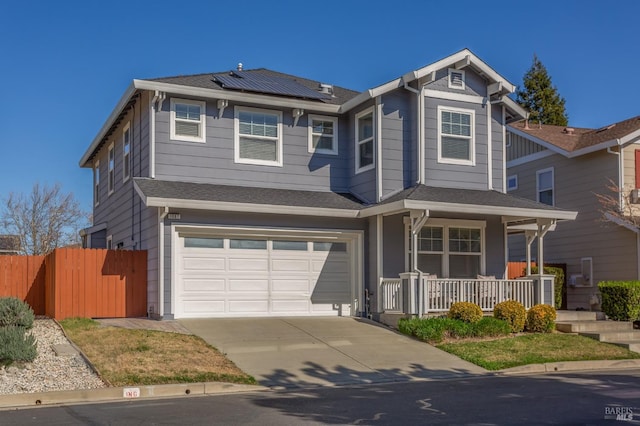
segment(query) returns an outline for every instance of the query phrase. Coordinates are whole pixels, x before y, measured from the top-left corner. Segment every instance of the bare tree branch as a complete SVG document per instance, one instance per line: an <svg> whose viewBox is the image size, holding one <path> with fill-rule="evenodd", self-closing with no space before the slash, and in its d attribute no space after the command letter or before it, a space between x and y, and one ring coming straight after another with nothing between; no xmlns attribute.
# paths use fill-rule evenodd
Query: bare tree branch
<svg viewBox="0 0 640 426"><path fill-rule="evenodd" d="M618 184L609 178L606 187L607 192L603 194L599 193L594 193L599 204L603 221L609 221L613 218L640 228L640 208L633 202L631 189L623 189Z"/></svg>
<svg viewBox="0 0 640 426"><path fill-rule="evenodd" d="M20 239L22 253L30 255L46 254L56 248L80 242L78 232L81 227L88 225L88 214L81 209L78 202L71 193L63 193L59 184L52 187L46 185L42 186L36 183L29 194L18 194L11 192L5 202L0 217L0 224L6 233L18 235Z"/></svg>

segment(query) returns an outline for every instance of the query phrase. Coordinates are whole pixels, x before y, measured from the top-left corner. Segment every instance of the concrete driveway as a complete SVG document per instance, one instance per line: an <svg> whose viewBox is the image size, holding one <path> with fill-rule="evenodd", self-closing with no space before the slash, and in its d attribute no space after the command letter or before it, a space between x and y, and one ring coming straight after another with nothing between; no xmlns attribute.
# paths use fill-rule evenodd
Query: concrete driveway
<svg viewBox="0 0 640 426"><path fill-rule="evenodd" d="M190 319L178 320L182 325L224 353L243 370L257 379L262 385L274 387L301 387L389 382L458 377L465 377L472 374L484 374L486 370L441 351L427 344L416 341L371 321L352 318L315 318L301 317L297 318L208 319Z"/></svg>

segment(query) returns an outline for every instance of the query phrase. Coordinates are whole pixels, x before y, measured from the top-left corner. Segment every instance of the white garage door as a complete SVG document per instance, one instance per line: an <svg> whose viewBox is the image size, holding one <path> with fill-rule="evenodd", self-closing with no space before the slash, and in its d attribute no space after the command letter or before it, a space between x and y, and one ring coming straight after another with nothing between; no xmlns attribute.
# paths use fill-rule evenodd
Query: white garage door
<svg viewBox="0 0 640 426"><path fill-rule="evenodd" d="M352 298L352 269L350 252L352 243L347 241L333 242L310 239L288 239L242 236L234 237L224 236L218 237L180 236L175 305L176 318L202 317L290 316L295 315L349 315L349 304Z"/></svg>

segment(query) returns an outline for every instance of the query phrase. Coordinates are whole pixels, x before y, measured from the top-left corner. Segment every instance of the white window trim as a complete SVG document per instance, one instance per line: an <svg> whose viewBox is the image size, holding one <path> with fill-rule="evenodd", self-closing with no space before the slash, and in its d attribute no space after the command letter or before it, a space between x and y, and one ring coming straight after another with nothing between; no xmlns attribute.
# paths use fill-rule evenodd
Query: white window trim
<svg viewBox="0 0 640 426"><path fill-rule="evenodd" d="M375 128L376 124L374 108L372 107L362 111L355 115L355 175L375 168L376 162L376 132ZM373 128L372 137L361 141L359 139L359 119L369 114L372 114L372 124ZM372 140L373 146L373 160L371 164L360 168L360 158L359 149L361 144L367 143Z"/></svg>
<svg viewBox="0 0 640 426"><path fill-rule="evenodd" d="M338 118L334 117L317 115L308 115L308 152L313 153L333 155L338 155ZM313 146L313 120L328 121L333 122L334 128L333 141L332 145L333 149L329 150L325 149L315 149Z"/></svg>
<svg viewBox="0 0 640 426"><path fill-rule="evenodd" d="M418 251L418 253L429 254L442 254L442 272L443 276L437 278L450 278L454 279L458 277L450 277L449 264L449 255L471 255L480 256L480 275L486 274L486 222L479 220L440 219L439 219L436 218L427 220L423 227L439 227L443 228L443 251L437 252ZM480 254L472 253L449 253L449 243L448 232L450 227L459 228L480 229L481 233L481 250ZM410 220L407 216L404 221L405 227L405 270L409 271L411 258L410 230Z"/></svg>
<svg viewBox="0 0 640 426"><path fill-rule="evenodd" d="M447 79L448 83L448 88L452 89L461 90L465 90L466 88L466 78L465 71L452 68L449 68L448 71ZM452 84L452 79L451 77L452 73L460 73L462 76L462 86L456 86Z"/></svg>
<svg viewBox="0 0 640 426"><path fill-rule="evenodd" d="M515 175L511 175L507 177L507 191L513 191L518 189L518 176L517 174ZM510 186L511 180L512 179L514 179L514 185L512 186Z"/></svg>
<svg viewBox="0 0 640 426"><path fill-rule="evenodd" d="M100 162L101 161L97 160L94 164L94 206L99 206L100 202L99 192L100 176Z"/></svg>
<svg viewBox="0 0 640 426"><path fill-rule="evenodd" d="M265 109L246 107L234 106L234 159L235 163L283 167L283 156L282 113L281 111ZM239 147L240 143L239 118L239 112L244 111L263 113L277 115L278 119L277 129L278 133L277 138L270 138L262 137L266 139L276 140L277 144L277 161L269 161L253 159L246 159L240 158L240 151ZM257 136L256 139L260 139Z"/></svg>
<svg viewBox="0 0 640 426"><path fill-rule="evenodd" d="M475 133L475 110L450 107L439 105L437 108L437 118L438 134L437 147L438 163L475 166L476 162L475 149L475 144L476 140ZM442 111L447 111L466 114L470 115L471 119L471 135L469 139L470 141L470 160L453 159L442 157ZM466 139L468 137L452 135L446 135L449 136L458 137Z"/></svg>
<svg viewBox="0 0 640 426"><path fill-rule="evenodd" d="M108 194L109 196L115 192L115 150L114 141L108 146L107 163L107 176ZM110 158L113 153L113 170L111 167L112 163Z"/></svg>
<svg viewBox="0 0 640 426"><path fill-rule="evenodd" d="M112 235L108 235L106 238L106 248L110 250L113 249L113 239Z"/></svg>
<svg viewBox="0 0 640 426"><path fill-rule="evenodd" d="M582 257L580 260L580 266L582 277L585 283L584 287L585 286L592 287L594 282L593 277L593 258L591 257ZM588 274L585 274L585 272L583 268L583 263L586 261L590 262L589 263L589 269Z"/></svg>
<svg viewBox="0 0 640 426"><path fill-rule="evenodd" d="M131 176L131 156L132 142L131 144L132 135L130 129L130 122L127 122L123 129L122 136L122 151L123 165L122 163L123 169L123 183L129 180ZM125 135L128 130L129 132L129 150L128 159L125 155ZM127 168L125 166L127 161L130 163L128 168L129 174L125 175Z"/></svg>
<svg viewBox="0 0 640 426"><path fill-rule="evenodd" d="M545 190L551 189L552 193L552 202L551 206L555 206L555 176L554 167L547 168L536 171L536 200L540 203L540 192ZM539 185L539 176L547 172L551 172L551 188L548 188L541 189Z"/></svg>
<svg viewBox="0 0 640 426"><path fill-rule="evenodd" d="M170 137L172 140L204 143L206 142L206 102L182 99L178 98L171 98L170 105ZM177 104L196 105L200 107L200 117L201 135L200 137L196 137L184 135L176 135L175 128L176 117L175 114L175 105Z"/></svg>

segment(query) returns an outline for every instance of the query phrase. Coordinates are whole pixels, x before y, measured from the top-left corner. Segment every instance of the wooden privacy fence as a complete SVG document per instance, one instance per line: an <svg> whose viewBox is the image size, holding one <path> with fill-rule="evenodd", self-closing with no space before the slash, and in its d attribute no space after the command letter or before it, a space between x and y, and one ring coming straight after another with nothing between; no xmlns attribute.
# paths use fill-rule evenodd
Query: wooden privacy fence
<svg viewBox="0 0 640 426"><path fill-rule="evenodd" d="M45 315L59 320L71 317L109 318L146 316L147 299L147 251L135 251L93 249L65 248L55 250L47 256L0 256L0 296L14 296L26 301L38 315Z"/></svg>
<svg viewBox="0 0 640 426"><path fill-rule="evenodd" d="M523 262L508 262L508 268L507 279L511 280L522 277L526 274L522 272L527 268L527 261ZM532 268L536 266L536 261L531 263Z"/></svg>

